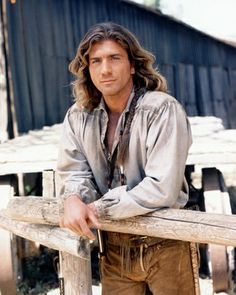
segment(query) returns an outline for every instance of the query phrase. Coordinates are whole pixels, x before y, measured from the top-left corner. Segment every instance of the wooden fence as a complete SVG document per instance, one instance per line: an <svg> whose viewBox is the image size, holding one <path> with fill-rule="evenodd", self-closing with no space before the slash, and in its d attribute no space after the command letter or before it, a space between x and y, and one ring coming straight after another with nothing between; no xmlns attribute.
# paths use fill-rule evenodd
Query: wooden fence
<svg viewBox="0 0 236 295"><path fill-rule="evenodd" d="M53 199L49 199L45 200L39 197L16 197L11 199L7 209L1 211L0 216L0 225L1 227L27 239L39 242L45 246L64 252L60 260L61 275L64 279L65 294L72 295L74 294L85 295L91 294L91 275L90 252L89 241L81 237L76 236L70 232L66 230L58 228L59 214L59 205L57 200ZM204 213L187 210L164 209L154 213L118 221L103 219L99 219L103 230L131 233L167 238L206 243L236 246L236 217L228 215Z"/></svg>
<svg viewBox="0 0 236 295"><path fill-rule="evenodd" d="M46 246L60 251L60 272L64 282L64 294L69 295L88 295L92 294L90 250L90 242L82 237L77 236L68 230L59 228L60 209L61 205L58 199L54 198L55 191L50 184L45 186L44 197L14 197L10 199L6 208L0 211L0 227L15 234L30 240L38 242ZM142 216L135 217L124 220L118 220L100 219L102 230L152 236L180 240L212 244L236 246L236 217L228 214L210 213L186 210L172 209L161 209L161 210Z"/></svg>

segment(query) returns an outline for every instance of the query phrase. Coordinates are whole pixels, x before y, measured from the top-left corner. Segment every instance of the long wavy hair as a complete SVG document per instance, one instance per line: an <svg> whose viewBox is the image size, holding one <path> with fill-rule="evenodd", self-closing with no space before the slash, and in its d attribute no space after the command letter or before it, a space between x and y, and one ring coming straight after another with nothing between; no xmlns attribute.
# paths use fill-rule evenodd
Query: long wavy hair
<svg viewBox="0 0 236 295"><path fill-rule="evenodd" d="M76 76L76 80L72 83L73 87L73 91L76 101L79 105L91 110L98 106L102 95L100 91L95 87L90 77L89 70L89 53L93 44L100 41L107 40L113 40L123 47L127 52L130 63L135 67L135 73L133 76L133 82L136 87L144 87L148 90L154 90L167 92L167 86L166 79L157 71L159 70L152 68L156 58L149 52L143 48L141 46L135 36L128 30L122 26L111 22L110 22L93 25L88 31L80 43L75 57L69 65L69 71Z"/></svg>

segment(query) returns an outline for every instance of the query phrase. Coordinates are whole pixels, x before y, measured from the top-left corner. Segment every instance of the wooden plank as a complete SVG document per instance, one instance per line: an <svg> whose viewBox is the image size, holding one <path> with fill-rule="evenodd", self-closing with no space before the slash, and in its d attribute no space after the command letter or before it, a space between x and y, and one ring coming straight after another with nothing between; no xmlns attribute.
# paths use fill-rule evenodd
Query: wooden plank
<svg viewBox="0 0 236 295"><path fill-rule="evenodd" d="M63 294L68 295L92 295L92 278L91 265L90 244L86 238L86 247L87 253L86 259L82 259L85 257L76 257L68 253L59 250L59 264L60 274L59 278L61 291L63 290ZM53 171L43 171L43 197L46 201L49 196L54 196L58 195L57 191L59 188L59 180L57 174ZM81 248L82 245L77 245ZM79 241L83 242L82 240Z"/></svg>
<svg viewBox="0 0 236 295"><path fill-rule="evenodd" d="M9 60L9 65L11 69L12 79L14 82L14 104L16 111L16 120L17 118L19 132L21 132L29 129L29 128L33 129L33 123L32 108L30 100L30 88L28 82L28 71L26 63L27 58L27 54L24 39L19 32L24 32L24 25L22 12L22 8L23 2L16 2L17 8L8 1L3 1L7 3L6 4L7 19L9 19L8 26L8 33L9 37L7 42L9 46L9 55L12 57ZM25 82L21 84L19 77ZM17 50L14 50L15 44L17 44Z"/></svg>
<svg viewBox="0 0 236 295"><path fill-rule="evenodd" d="M214 115L223 119L224 122L226 127L230 126L229 125L229 120L227 114L227 110L226 99L227 95L226 93L223 69L220 67L211 67L210 71L211 75L212 87L212 93L213 101Z"/></svg>
<svg viewBox="0 0 236 295"><path fill-rule="evenodd" d="M230 200L227 192L222 192L220 175L219 171L215 168L204 168L203 171L203 187L204 193L205 209L207 213L231 214ZM229 289L228 260L227 250L226 246L220 245L209 244L208 249L209 247L210 261L213 283L213 288L214 292L218 292L225 291L225 292Z"/></svg>
<svg viewBox="0 0 236 295"><path fill-rule="evenodd" d="M236 164L236 153L228 153L224 155L219 154L215 153L217 154L210 153L200 154L195 153L197 154L190 154L188 157L187 164L205 165L207 166L211 165L212 166L216 166L222 164Z"/></svg>
<svg viewBox="0 0 236 295"><path fill-rule="evenodd" d="M168 90L169 90L171 95L174 96L175 96L175 90L174 73L175 75L174 70L174 65L166 64L162 64L161 67L161 73L165 76L167 80Z"/></svg>
<svg viewBox="0 0 236 295"><path fill-rule="evenodd" d="M236 128L236 118L235 114L236 106L236 70L231 69L229 70L230 86L230 92L229 109L229 115L231 128Z"/></svg>
<svg viewBox="0 0 236 295"><path fill-rule="evenodd" d="M186 110L187 114L190 116L196 116L198 113L196 105L195 87L195 83L194 70L193 65L189 64L183 64L179 63L177 69L177 75L178 81L176 86L177 88L177 97L180 101Z"/></svg>
<svg viewBox="0 0 236 295"><path fill-rule="evenodd" d="M14 269L14 262L12 248L12 234L4 229L0 229L0 259L1 263L0 264L0 291L1 295L12 295L16 294L16 283ZM0 180L0 207L1 209L6 207L9 199L13 194L13 189L8 180Z"/></svg>
<svg viewBox="0 0 236 295"><path fill-rule="evenodd" d="M185 77L186 81L185 82L186 92L186 96L185 100L186 104L185 106L186 110L190 117L191 116L197 116L198 114L196 98L196 92L195 79L194 66L190 64L186 64L188 65L185 65L185 73L186 71Z"/></svg>
<svg viewBox="0 0 236 295"><path fill-rule="evenodd" d="M55 180L54 174L55 174L54 170L44 170L43 173L43 184L42 182L43 190L43 196L44 198L48 198L50 196L55 196Z"/></svg>
<svg viewBox="0 0 236 295"><path fill-rule="evenodd" d="M162 209L149 214L144 215L122 220L118 220L100 219L101 227L102 230L146 235L172 239L196 242L236 246L236 216L230 215L208 213L188 210L170 209ZM51 224L58 225L59 219L59 201L56 199L51 199L43 200L43 198L35 197L28 197L22 202L20 197L11 199L5 212L9 217L18 220L36 223Z"/></svg>
<svg viewBox="0 0 236 295"><path fill-rule="evenodd" d="M14 137L19 135L18 130L18 125L16 117L16 113L14 101L13 81L12 76L12 71L10 67L9 52L9 36L8 31L9 27L7 15L7 0L3 0L1 8L2 8L2 17L3 31L4 43L6 52L5 53L5 57L8 62L6 70L8 80L9 92L9 98L10 106L8 106L9 115L8 124L13 125L11 126L12 130L9 129L7 130L12 132L11 136L15 136Z"/></svg>
<svg viewBox="0 0 236 295"><path fill-rule="evenodd" d="M64 252L60 252L60 261L61 273L64 283L64 287L65 295L92 295L92 286L91 263L90 259L88 260L81 260L80 258L76 257L73 256Z"/></svg>
<svg viewBox="0 0 236 295"><path fill-rule="evenodd" d="M75 234L70 231L66 229L62 229L56 226L33 224L27 222L14 220L5 216L5 214L0 213L0 227L24 238L27 239L38 242L41 244L53 249L67 252L77 257L87 260L89 259L90 251L90 245L88 240ZM4 257L5 259L5 252Z"/></svg>
<svg viewBox="0 0 236 295"><path fill-rule="evenodd" d="M56 169L56 160L48 161L32 161L28 160L30 161L15 162L1 163L0 168L0 175L12 174L23 173L32 173L41 172L44 170Z"/></svg>
<svg viewBox="0 0 236 295"><path fill-rule="evenodd" d="M34 1L28 2L19 2L21 16L21 20L23 25L23 41L24 39L23 47L25 51L25 56L22 56L22 61L25 65L26 69L27 80L23 82L27 85L29 91L28 96L30 108L30 116L32 121L32 125L28 125L24 131L29 129L38 129L42 127L47 124L47 111L45 108L45 104L47 100L45 96L44 87L44 80L42 68L43 61L42 63L41 41L39 37L39 27L37 16L37 6ZM20 98L20 103L22 103L25 99ZM34 62L37 60L39 62ZM32 63L34 65L32 68ZM29 24L31 25L24 25Z"/></svg>
<svg viewBox="0 0 236 295"><path fill-rule="evenodd" d="M208 68L206 67L201 66L197 67L197 77L199 86L198 88L199 94L198 99L200 103L198 104L200 111L200 115L203 116L212 116L214 112L213 109L211 98L210 83L209 79Z"/></svg>
<svg viewBox="0 0 236 295"><path fill-rule="evenodd" d="M8 139L8 110L7 93L7 89L6 82L7 84L6 77L6 66L5 59L6 57L4 53L5 43L4 45L3 26L2 19L0 19L0 78L1 76L0 83L0 98L1 96L0 103L0 144Z"/></svg>

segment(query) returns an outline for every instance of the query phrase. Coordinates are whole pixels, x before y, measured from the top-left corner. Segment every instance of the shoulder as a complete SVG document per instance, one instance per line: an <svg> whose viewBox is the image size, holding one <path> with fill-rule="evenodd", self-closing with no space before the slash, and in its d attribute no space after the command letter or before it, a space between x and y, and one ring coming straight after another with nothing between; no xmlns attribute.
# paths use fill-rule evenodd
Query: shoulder
<svg viewBox="0 0 236 295"><path fill-rule="evenodd" d="M70 126L71 129L75 131L76 130L81 126L81 123L85 121L87 117L88 111L81 107L76 103L74 103L67 111L67 112L64 119L64 126Z"/></svg>
<svg viewBox="0 0 236 295"><path fill-rule="evenodd" d="M85 115L89 114L90 112L85 108L80 106L76 103L74 103L68 110L66 116L69 120L72 120L77 119L82 116Z"/></svg>
<svg viewBox="0 0 236 295"><path fill-rule="evenodd" d="M82 112L83 112L83 108L78 106L78 105L79 104L75 103L68 109L67 114L69 117L72 116L73 116Z"/></svg>
<svg viewBox="0 0 236 295"><path fill-rule="evenodd" d="M149 110L154 112L158 112L162 109L164 108L168 108L172 106L182 109L183 109L181 105L175 98L168 94L164 92L156 91L148 91L144 96L138 105L140 110Z"/></svg>

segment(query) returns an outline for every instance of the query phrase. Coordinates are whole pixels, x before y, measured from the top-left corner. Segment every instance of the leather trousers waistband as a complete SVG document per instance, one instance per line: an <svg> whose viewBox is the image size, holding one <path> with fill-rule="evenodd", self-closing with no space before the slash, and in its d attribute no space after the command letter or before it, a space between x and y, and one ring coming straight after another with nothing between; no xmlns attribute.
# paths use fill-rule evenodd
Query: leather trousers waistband
<svg viewBox="0 0 236 295"><path fill-rule="evenodd" d="M130 246L128 247L140 247L141 244L144 244L146 248L147 247L155 245L167 240L167 239L157 237L153 237L141 235L136 235L123 233L109 232L104 232L104 237L106 242L109 244L117 246L120 246L126 243Z"/></svg>

